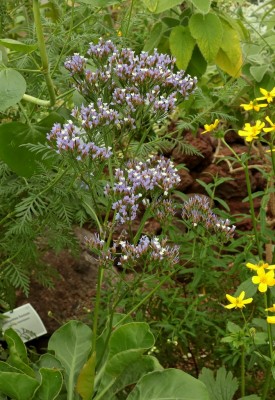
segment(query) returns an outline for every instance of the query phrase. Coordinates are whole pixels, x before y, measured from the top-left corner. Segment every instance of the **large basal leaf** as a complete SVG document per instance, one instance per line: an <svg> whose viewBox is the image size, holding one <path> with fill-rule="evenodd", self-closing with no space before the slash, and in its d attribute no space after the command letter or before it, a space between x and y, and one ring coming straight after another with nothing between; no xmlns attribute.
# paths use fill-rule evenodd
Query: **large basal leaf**
<svg viewBox="0 0 275 400"><path fill-rule="evenodd" d="M155 371L146 375L141 378L132 392L128 395L127 400L194 400L210 400L206 387L204 384L190 375L180 370L174 369L168 369L161 371Z"/></svg>
<svg viewBox="0 0 275 400"><path fill-rule="evenodd" d="M92 331L88 326L79 321L74 321L70 321L54 332L49 341L48 348L50 351L54 351L56 357L61 363L65 370L65 381L68 393L68 399L72 398L78 375L84 364L87 360L91 349Z"/></svg>
<svg viewBox="0 0 275 400"><path fill-rule="evenodd" d="M58 370L54 369L42 368L38 371L41 377L41 381L40 385L36 391L35 394L35 400L55 400L62 389L63 381L62 373Z"/></svg>
<svg viewBox="0 0 275 400"><path fill-rule="evenodd" d="M212 62L217 54L221 46L222 40L223 31L223 27L221 22L217 15L210 13L205 15L197 13L192 15L189 21L189 27L191 34L196 41L199 48L206 61Z"/></svg>
<svg viewBox="0 0 275 400"><path fill-rule="evenodd" d="M192 3L196 8L200 12L204 14L207 14L210 10L210 8L212 0L191 0Z"/></svg>
<svg viewBox="0 0 275 400"><path fill-rule="evenodd" d="M173 28L170 34L169 40L170 48L172 54L176 59L176 64L179 69L186 69L190 61L196 42L194 38L191 35L189 28L180 25Z"/></svg>
<svg viewBox="0 0 275 400"><path fill-rule="evenodd" d="M0 159L6 163L10 168L12 170L20 176L29 177L35 173L37 169L37 161L42 161L43 154L37 154L30 151L29 149L22 145L30 143L34 144L39 143L45 143L46 139L46 135L50 130L55 122L63 122L63 118L56 113L52 113L37 124L31 126L18 122L13 122L0 125Z"/></svg>
<svg viewBox="0 0 275 400"><path fill-rule="evenodd" d="M10 49L15 51L24 53L26 54L32 52L38 48L37 44L29 45L16 40L11 39L7 38L3 38L5 39L0 39L0 44Z"/></svg>
<svg viewBox="0 0 275 400"><path fill-rule="evenodd" d="M26 82L23 76L18 72L12 69L5 69L0 71L0 112L4 112L8 108L14 105L20 101L25 93L26 89Z"/></svg>
<svg viewBox="0 0 275 400"><path fill-rule="evenodd" d="M154 13L160 13L170 9L182 3L182 0L142 0L145 5L149 10L150 11Z"/></svg>
<svg viewBox="0 0 275 400"><path fill-rule="evenodd" d="M12 399L19 400L29 400L33 398L33 395L36 389L39 385L39 382L35 379L27 375L19 373L13 372L4 372L0 371L0 392L1 392L7 395Z"/></svg>
<svg viewBox="0 0 275 400"><path fill-rule="evenodd" d="M239 77L241 74L241 70L243 61L242 58L242 54L240 40L239 36L236 30L233 29L226 21L222 20L223 31L221 47L215 58L215 62L220 68L233 77Z"/></svg>

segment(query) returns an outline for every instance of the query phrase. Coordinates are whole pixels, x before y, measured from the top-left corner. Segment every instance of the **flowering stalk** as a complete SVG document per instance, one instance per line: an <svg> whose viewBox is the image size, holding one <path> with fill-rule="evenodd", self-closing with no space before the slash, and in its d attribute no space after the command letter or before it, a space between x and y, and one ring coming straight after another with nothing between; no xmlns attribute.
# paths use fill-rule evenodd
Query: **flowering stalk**
<svg viewBox="0 0 275 400"><path fill-rule="evenodd" d="M40 13L39 6L39 0L33 0L33 12L36 31L40 53L42 64L42 73L44 74L50 98L50 101L43 105L49 106L53 106L55 104L56 98L53 84L50 73L48 58L43 33ZM39 98L36 103L42 105ZM35 98L33 97L31 102L35 102ZM29 99L25 97L25 101Z"/></svg>

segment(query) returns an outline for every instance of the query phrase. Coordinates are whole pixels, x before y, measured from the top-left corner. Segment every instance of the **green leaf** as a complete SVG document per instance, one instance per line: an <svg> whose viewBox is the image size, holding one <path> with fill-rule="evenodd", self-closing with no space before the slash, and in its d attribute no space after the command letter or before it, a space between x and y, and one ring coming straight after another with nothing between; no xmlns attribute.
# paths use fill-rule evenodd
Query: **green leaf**
<svg viewBox="0 0 275 400"><path fill-rule="evenodd" d="M212 0L191 0L192 3L201 13L206 14L210 11L210 8Z"/></svg>
<svg viewBox="0 0 275 400"><path fill-rule="evenodd" d="M207 390L204 384L190 375L180 370L174 369L168 369L161 371L155 371L147 374L141 378L132 392L128 395L127 400L192 400L196 399L201 400L210 400Z"/></svg>
<svg viewBox="0 0 275 400"><path fill-rule="evenodd" d="M223 70L230 75L234 77L239 77L241 74L242 62L243 64L242 56L242 52L241 48L240 39L237 31L232 28L225 20L221 20L222 22L223 31L222 38L222 42L219 50L215 58L216 64Z"/></svg>
<svg viewBox="0 0 275 400"><path fill-rule="evenodd" d="M40 385L36 391L35 394L35 400L52 400L56 399L62 388L63 383L63 379L62 374L59 370L44 368L39 369L39 373L41 376L41 381Z"/></svg>
<svg viewBox="0 0 275 400"><path fill-rule="evenodd" d="M169 41L170 49L173 56L176 57L176 64L179 69L186 69L190 61L196 42L194 38L191 35L189 28L180 25L173 28L170 34Z"/></svg>
<svg viewBox="0 0 275 400"><path fill-rule="evenodd" d="M245 298L249 298L254 296L257 291L257 285L256 285L253 283L251 278L248 278L248 279L241 283L238 287L234 295L235 297L240 295L240 294L243 290L245 293Z"/></svg>
<svg viewBox="0 0 275 400"><path fill-rule="evenodd" d="M62 365L58 359L51 354L50 353L46 353L42 355L41 356L37 363L38 368L49 368L54 369L52 368L58 369L62 369Z"/></svg>
<svg viewBox="0 0 275 400"><path fill-rule="evenodd" d="M241 330L240 326L231 321L228 321L227 324L227 330L231 333L237 333L241 331Z"/></svg>
<svg viewBox="0 0 275 400"><path fill-rule="evenodd" d="M12 50L19 52L26 53L24 54L30 53L37 49L38 45L36 44L29 45L16 40L11 39L7 38L3 38L5 39L0 39L0 44Z"/></svg>
<svg viewBox="0 0 275 400"><path fill-rule="evenodd" d="M189 26L192 37L197 40L197 44L202 54L207 62L210 62L214 60L218 52L222 42L223 29L222 24L218 16L212 13L210 13L205 15L201 14L196 14L192 15L189 21Z"/></svg>
<svg viewBox="0 0 275 400"><path fill-rule="evenodd" d="M56 357L61 363L65 370L65 381L68 393L68 398L72 398L78 375L89 355L91 348L92 331L88 326L79 321L70 321L54 332L49 341L48 348L50 351L54 351Z"/></svg>
<svg viewBox="0 0 275 400"><path fill-rule="evenodd" d="M186 72L192 76L194 76L201 77L206 71L207 67L207 63L201 53L197 45L196 45L193 52L192 56L187 69Z"/></svg>
<svg viewBox="0 0 275 400"><path fill-rule="evenodd" d="M233 378L233 376L231 372L226 373L226 368L222 367L218 369L215 380L214 376L214 372L207 368L203 368L201 373L199 376L199 380L203 382L206 386L210 395L211 400L232 400L234 395L238 388L238 382L237 378Z"/></svg>
<svg viewBox="0 0 275 400"><path fill-rule="evenodd" d="M149 10L150 11L154 13L160 13L170 9L182 3L182 0L142 0L145 5Z"/></svg>
<svg viewBox="0 0 275 400"><path fill-rule="evenodd" d="M0 371L0 392L1 392L7 395L11 398L17 400L29 400L33 398L33 395L36 389L39 385L39 382L35 379L27 375L21 373L11 372L4 372Z"/></svg>
<svg viewBox="0 0 275 400"><path fill-rule="evenodd" d="M77 2L82 3L84 3L89 5L92 7L96 7L105 8L105 7L121 3L123 1L121 0L80 0Z"/></svg>
<svg viewBox="0 0 275 400"><path fill-rule="evenodd" d="M94 377L96 358L96 354L94 351L91 356L88 360L84 365L78 377L76 388L77 392L80 394L82 399L85 400L89 400L93 394L93 385L91 385L91 380L92 382L94 381Z"/></svg>
<svg viewBox="0 0 275 400"><path fill-rule="evenodd" d="M28 375L34 378L35 377L35 373L29 365L26 349L24 344L18 334L11 328L9 328L4 332L4 337L7 342L9 349L9 354L8 363L12 366L23 372Z"/></svg>
<svg viewBox="0 0 275 400"><path fill-rule="evenodd" d="M156 49L161 38L164 28L163 22L159 21L154 24L154 25L147 40L146 41L144 46L143 51L151 52L155 47Z"/></svg>
<svg viewBox="0 0 275 400"><path fill-rule="evenodd" d="M250 72L253 77L257 82L261 82L266 72L269 70L270 67L267 63L266 65L258 66L251 66L250 68Z"/></svg>
<svg viewBox="0 0 275 400"><path fill-rule="evenodd" d="M0 112L4 112L8 108L14 105L20 101L25 93L26 89L26 82L23 76L18 72L12 69L6 69L0 71Z"/></svg>
<svg viewBox="0 0 275 400"><path fill-rule="evenodd" d="M262 399L258 396L254 394L252 395L251 395L239 398L238 400L260 400ZM275 379L274 375L275 376L274 374L273 378L274 376L274 380Z"/></svg>
<svg viewBox="0 0 275 400"><path fill-rule="evenodd" d="M50 130L55 122L61 122L64 120L56 113L52 113L42 120L37 124L31 126L18 122L13 122L1 125L0 128L0 159L6 163L14 172L21 176L28 177L32 176L37 171L37 161L43 162L43 152L39 154L33 153L29 149L22 145L29 143L35 144L39 143L46 143L46 135Z"/></svg>

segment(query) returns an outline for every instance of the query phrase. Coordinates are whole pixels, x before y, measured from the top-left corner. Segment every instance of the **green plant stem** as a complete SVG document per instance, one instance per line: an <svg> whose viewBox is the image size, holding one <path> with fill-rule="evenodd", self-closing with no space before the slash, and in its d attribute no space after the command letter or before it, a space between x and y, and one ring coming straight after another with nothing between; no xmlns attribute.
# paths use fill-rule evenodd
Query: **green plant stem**
<svg viewBox="0 0 275 400"><path fill-rule="evenodd" d="M143 299L126 314L125 315L114 327L115 328L121 324L123 322L143 304L162 286L165 282L175 274L181 270L184 266L190 262L192 258L188 259L183 266L182 264L179 269L176 269L171 272L162 279Z"/></svg>
<svg viewBox="0 0 275 400"><path fill-rule="evenodd" d="M39 0L33 0L33 10L34 20L40 53L42 64L42 72L44 75L49 94L50 98L50 104L52 107L55 103L56 99L54 87L53 82L51 78L49 65L47 53L45 43L42 27L40 12L39 5Z"/></svg>
<svg viewBox="0 0 275 400"><path fill-rule="evenodd" d="M131 4L130 7L128 20L127 25L125 32L125 37L127 37L130 25L131 18L133 10L134 0L131 0Z"/></svg>
<svg viewBox="0 0 275 400"><path fill-rule="evenodd" d="M245 395L245 347L243 344L242 348L241 357L241 396L244 397Z"/></svg>
<svg viewBox="0 0 275 400"><path fill-rule="evenodd" d="M254 234L258 252L260 259L262 256L262 250L260 244L259 236L257 226L257 220L255 214L254 205L252 195L251 184L249 174L248 163L247 158L244 164L244 162L243 162L231 146L228 145L226 141L222 138L221 140L224 145L231 151L241 165L244 170L247 189L249 201L251 215L252 219L253 229Z"/></svg>
<svg viewBox="0 0 275 400"><path fill-rule="evenodd" d="M271 327L269 323L267 321L267 327L269 346L269 350L271 362L270 360L270 366L266 372L265 382L264 385L262 397L262 400L265 400L267 397L269 391L271 374L271 369L273 361L273 341ZM268 300L267 293L264 293L264 299L265 309L267 309L269 305L268 302ZM268 316L268 311L267 314Z"/></svg>
<svg viewBox="0 0 275 400"><path fill-rule="evenodd" d="M49 107L51 104L52 103L48 100L44 100L34 97L30 95L24 94L22 98L22 100L24 100L31 103L42 106Z"/></svg>

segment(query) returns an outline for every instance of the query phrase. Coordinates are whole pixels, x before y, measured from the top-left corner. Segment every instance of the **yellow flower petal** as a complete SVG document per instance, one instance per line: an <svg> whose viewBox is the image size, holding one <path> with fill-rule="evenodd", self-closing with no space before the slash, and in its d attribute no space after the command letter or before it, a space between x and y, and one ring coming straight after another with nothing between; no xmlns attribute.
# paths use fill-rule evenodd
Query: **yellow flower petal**
<svg viewBox="0 0 275 400"><path fill-rule="evenodd" d="M275 324L275 316L267 316L267 322L271 324Z"/></svg>

